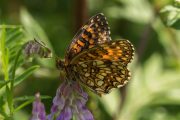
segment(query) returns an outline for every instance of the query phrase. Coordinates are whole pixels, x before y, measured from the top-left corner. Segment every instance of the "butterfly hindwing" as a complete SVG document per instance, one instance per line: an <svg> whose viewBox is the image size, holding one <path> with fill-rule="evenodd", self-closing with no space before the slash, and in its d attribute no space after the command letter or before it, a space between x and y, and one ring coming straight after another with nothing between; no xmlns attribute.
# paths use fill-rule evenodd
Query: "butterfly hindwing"
<svg viewBox="0 0 180 120"><path fill-rule="evenodd" d="M129 79L130 77L129 72L127 68L128 67L121 64L121 63L117 61L103 60L90 60L92 61L79 62L78 64L74 65L73 70L76 76L84 85L88 86L91 90L100 95L105 93L109 93L109 91L113 88L117 88L125 85Z"/></svg>

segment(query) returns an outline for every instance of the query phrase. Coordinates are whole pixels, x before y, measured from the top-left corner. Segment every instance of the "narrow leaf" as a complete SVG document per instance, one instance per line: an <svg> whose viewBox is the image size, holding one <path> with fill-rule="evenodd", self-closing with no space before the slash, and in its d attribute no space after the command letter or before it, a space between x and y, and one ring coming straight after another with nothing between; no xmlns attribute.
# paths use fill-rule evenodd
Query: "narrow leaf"
<svg viewBox="0 0 180 120"><path fill-rule="evenodd" d="M23 73L15 79L15 86L19 84L32 74L33 72L39 68L39 67L40 66L37 65L33 66L29 68Z"/></svg>
<svg viewBox="0 0 180 120"><path fill-rule="evenodd" d="M35 100L33 99L29 99L31 100L26 101L20 105L16 108L15 108L14 112L15 112L21 109L30 104Z"/></svg>
<svg viewBox="0 0 180 120"><path fill-rule="evenodd" d="M13 31L6 33L8 34L7 39L7 43L5 44L9 44L8 45L12 43L21 42L19 41L23 36L23 34L21 29L20 28L16 29L18 28L14 29L13 30Z"/></svg>
<svg viewBox="0 0 180 120"><path fill-rule="evenodd" d="M15 103L16 102L21 101L25 101L30 100L36 98L33 96L22 96L20 97L14 98ZM51 97L52 96L43 95L39 97L42 99L50 99Z"/></svg>
<svg viewBox="0 0 180 120"><path fill-rule="evenodd" d="M5 45L4 47L5 43L5 39L6 35L5 37L6 33L4 26L2 26L2 28L0 36L0 49L2 53L3 54L5 50Z"/></svg>
<svg viewBox="0 0 180 120"><path fill-rule="evenodd" d="M35 99L35 97L33 96L25 96L21 97L15 98L15 101L21 101L28 100L24 102L15 109L15 112L19 110L32 103ZM42 96L39 98L44 99L49 99L52 97L48 96Z"/></svg>
<svg viewBox="0 0 180 120"><path fill-rule="evenodd" d="M44 42L48 47L48 48L52 49L51 50L53 54L54 52L53 48L50 42L49 41L48 37L45 33L45 32L39 24L31 15L24 7L22 10L21 8L20 15L21 21L23 25L25 30L28 32L28 36L33 39L34 38L38 39ZM42 65L48 67L54 67L54 65L53 61L49 60L46 61L41 59L37 59L38 62Z"/></svg>
<svg viewBox="0 0 180 120"><path fill-rule="evenodd" d="M4 73L5 79L6 80L8 80L8 49L5 45L6 36L6 32L5 25L3 25L2 28L0 36L0 50L2 54L0 57L2 62L2 69Z"/></svg>
<svg viewBox="0 0 180 120"><path fill-rule="evenodd" d="M9 81L0 81L0 89L8 84L11 80L7 80Z"/></svg>

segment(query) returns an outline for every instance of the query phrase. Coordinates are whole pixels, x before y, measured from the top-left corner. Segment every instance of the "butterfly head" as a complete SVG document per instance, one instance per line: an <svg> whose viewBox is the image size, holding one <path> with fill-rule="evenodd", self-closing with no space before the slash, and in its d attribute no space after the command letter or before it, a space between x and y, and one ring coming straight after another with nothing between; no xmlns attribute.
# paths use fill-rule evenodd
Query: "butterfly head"
<svg viewBox="0 0 180 120"><path fill-rule="evenodd" d="M56 60L56 66L58 69L63 71L65 68L65 64L63 63L66 63L62 60L58 58Z"/></svg>

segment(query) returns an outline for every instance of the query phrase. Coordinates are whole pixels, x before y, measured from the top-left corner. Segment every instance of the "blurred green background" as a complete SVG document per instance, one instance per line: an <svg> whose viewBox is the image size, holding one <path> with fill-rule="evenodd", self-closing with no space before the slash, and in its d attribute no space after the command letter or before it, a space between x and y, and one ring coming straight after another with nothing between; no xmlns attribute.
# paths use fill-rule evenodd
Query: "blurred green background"
<svg viewBox="0 0 180 120"><path fill-rule="evenodd" d="M130 81L127 86L120 89L114 89L110 94L100 97L91 92L88 91L89 95L88 107L92 112L96 120L180 120L180 30L179 32L180 26L180 2L175 4L174 0L94 0L0 0L0 24L15 25L22 25L26 39L32 39L36 38L45 42L53 51L57 56L64 57L67 46L70 44L73 37L79 28L92 16L100 12L104 13L108 20L111 31L111 36L113 40L121 38L127 39L131 41L135 48L135 57L132 63L128 66L131 71L132 76ZM16 87L14 96L33 95L38 91L43 95L55 96L56 90L61 82L59 78L59 73L55 66L54 59L43 59L29 62L28 62L23 66L25 68L34 64L41 65L40 69L25 81ZM15 114L16 119L27 120L31 114L31 104L29 106ZM49 113L50 107L53 99L43 100L45 104L47 113ZM0 69L0 75L2 79L2 72ZM23 72L23 68L18 71L19 72Z"/></svg>

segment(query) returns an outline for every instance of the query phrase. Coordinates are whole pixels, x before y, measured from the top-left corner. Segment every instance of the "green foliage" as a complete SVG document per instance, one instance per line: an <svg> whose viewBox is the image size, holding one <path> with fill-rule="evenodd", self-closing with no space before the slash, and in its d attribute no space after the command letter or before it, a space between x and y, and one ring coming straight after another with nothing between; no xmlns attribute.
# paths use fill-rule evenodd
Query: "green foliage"
<svg viewBox="0 0 180 120"><path fill-rule="evenodd" d="M121 114L120 113L119 120L127 119L132 120L138 119L138 117L142 116L144 115L140 113L145 109L147 109L152 106L172 105L179 106L180 104L180 96L179 98L178 94L180 91L180 76L179 71L163 70L163 68L162 59L160 55L153 55L145 64L143 67L137 67L132 80L129 86L128 87L128 92L126 102ZM161 107L163 108L161 109L167 109L165 108ZM128 113L130 114L132 115L128 115ZM152 115L148 115L149 117Z"/></svg>
<svg viewBox="0 0 180 120"><path fill-rule="evenodd" d="M41 40L50 48L52 52L54 51L52 46L51 43L50 43L48 38L44 31L40 26L33 18L26 10L26 9L23 8L21 11L21 21L24 28L26 32L26 36L30 39L34 38L40 40ZM40 64L41 63L43 66L50 67L54 66L55 63L54 62L49 60L50 61L39 59L37 58Z"/></svg>
<svg viewBox="0 0 180 120"><path fill-rule="evenodd" d="M16 111L21 109L31 103L34 99L31 98L33 97L27 99L27 97L23 100L27 100L25 102L20 105L16 107L14 106L16 103L13 96L14 88L32 74L40 66L35 65L28 68L28 69L21 73L16 74L16 71L26 62L24 56L23 58L23 54L22 50L23 50L26 37L25 36L22 27L18 26L13 26L3 25L1 26L0 36L0 40L1 44L0 45L1 59L3 75L4 80L1 80L0 89L0 93L2 97L0 97L0 103L2 107L1 107L0 111L1 116L4 116L4 119L13 119L13 115Z"/></svg>
<svg viewBox="0 0 180 120"><path fill-rule="evenodd" d="M5 86L10 82L10 80L6 81L2 81L1 79L0 84L0 89Z"/></svg>
<svg viewBox="0 0 180 120"><path fill-rule="evenodd" d="M179 0L175 0L174 3L175 6L180 8L180 1Z"/></svg>
<svg viewBox="0 0 180 120"><path fill-rule="evenodd" d="M17 76L17 78L15 80L15 85L14 83L15 86L21 83L22 82L24 81L22 80L26 80L26 78L30 76L35 70L39 68L39 66L35 65L36 66L32 66L23 72L21 75Z"/></svg>
<svg viewBox="0 0 180 120"><path fill-rule="evenodd" d="M32 103L35 99L34 100L34 96L21 96L23 97L14 98L14 102L21 102L19 101L23 102L22 101L24 102L22 103L17 107L16 107L14 111L16 112L21 109ZM48 96L44 96L46 95L42 96L41 95L41 99L49 99L52 97Z"/></svg>
<svg viewBox="0 0 180 120"><path fill-rule="evenodd" d="M168 5L163 8L160 12L161 12L161 16L163 21L167 26L172 27L176 29L180 29L180 10L179 3L180 5L179 1L176 1L175 5L174 6L172 5Z"/></svg>
<svg viewBox="0 0 180 120"><path fill-rule="evenodd" d="M115 18L124 18L129 20L133 22L136 22L141 24L148 23L152 20L154 16L153 14L152 7L148 1L146 0L117 0L117 1L118 4L113 6L105 8L105 12L107 12L108 16ZM117 5L119 4L120 4L121 5Z"/></svg>

